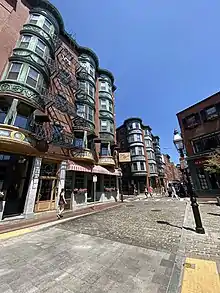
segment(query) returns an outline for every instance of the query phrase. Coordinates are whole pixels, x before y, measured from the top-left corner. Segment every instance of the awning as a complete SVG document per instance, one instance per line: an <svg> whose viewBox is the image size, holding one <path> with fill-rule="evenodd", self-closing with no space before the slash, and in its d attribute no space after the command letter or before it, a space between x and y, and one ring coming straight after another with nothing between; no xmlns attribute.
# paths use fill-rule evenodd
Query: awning
<svg viewBox="0 0 220 293"><path fill-rule="evenodd" d="M97 165L95 165L92 170L92 173L101 174L115 176L120 176L120 172L117 170L116 170L113 172L112 172L105 168L101 166Z"/></svg>
<svg viewBox="0 0 220 293"><path fill-rule="evenodd" d="M67 171L72 171L85 172L89 172L90 174L91 170L91 167L89 166L84 165L75 163L75 162L68 160L67 165Z"/></svg>

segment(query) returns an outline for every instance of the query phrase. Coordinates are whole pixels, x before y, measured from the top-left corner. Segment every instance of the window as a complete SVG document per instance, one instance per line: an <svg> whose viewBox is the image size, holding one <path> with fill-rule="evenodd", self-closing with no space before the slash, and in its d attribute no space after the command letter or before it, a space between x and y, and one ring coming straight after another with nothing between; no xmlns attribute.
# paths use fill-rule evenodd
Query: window
<svg viewBox="0 0 220 293"><path fill-rule="evenodd" d="M138 147L138 155L143 155L143 148L142 147Z"/></svg>
<svg viewBox="0 0 220 293"><path fill-rule="evenodd" d="M6 161L10 160L10 156L8 155L6 155L0 154L0 161Z"/></svg>
<svg viewBox="0 0 220 293"><path fill-rule="evenodd" d="M84 188L85 188L84 181L84 173L76 172L75 179L74 189L75 188L79 188L77 189Z"/></svg>
<svg viewBox="0 0 220 293"><path fill-rule="evenodd" d="M12 63L7 77L8 79L17 80L21 69L22 65L21 63L15 63L17 62L13 63Z"/></svg>
<svg viewBox="0 0 220 293"><path fill-rule="evenodd" d="M137 163L135 163L137 162L133 163L133 170L135 171L139 170L137 168Z"/></svg>
<svg viewBox="0 0 220 293"><path fill-rule="evenodd" d="M79 104L77 106L77 115L83 118L87 118L85 116L85 105Z"/></svg>
<svg viewBox="0 0 220 293"><path fill-rule="evenodd" d="M107 121L101 121L101 131L107 131L108 130L107 127Z"/></svg>
<svg viewBox="0 0 220 293"><path fill-rule="evenodd" d="M31 40L31 36L27 35L23 35L21 39L19 47L22 48L28 48L29 44Z"/></svg>
<svg viewBox="0 0 220 293"><path fill-rule="evenodd" d="M197 114L193 114L189 116L184 119L183 120L183 124L185 124L187 128L192 128L198 125L199 119L200 119L198 113Z"/></svg>
<svg viewBox="0 0 220 293"><path fill-rule="evenodd" d="M141 141L141 135L140 134L136 134L136 139L137 141Z"/></svg>
<svg viewBox="0 0 220 293"><path fill-rule="evenodd" d="M0 108L0 124L3 124L6 116L7 114L8 109L6 108Z"/></svg>
<svg viewBox="0 0 220 293"><path fill-rule="evenodd" d="M42 41L38 39L37 46L36 44L35 52L39 55L43 57L45 52L46 46Z"/></svg>
<svg viewBox="0 0 220 293"><path fill-rule="evenodd" d="M197 173L201 189L206 190L204 189L208 189L208 186L205 174L203 168L198 168L197 171Z"/></svg>
<svg viewBox="0 0 220 293"><path fill-rule="evenodd" d="M112 102L109 101L109 111L112 112L113 112L113 106Z"/></svg>
<svg viewBox="0 0 220 293"><path fill-rule="evenodd" d="M93 121L93 108L89 107L88 108L88 120Z"/></svg>
<svg viewBox="0 0 220 293"><path fill-rule="evenodd" d="M128 123L128 130L132 130L133 128L133 126L131 122L129 125Z"/></svg>
<svg viewBox="0 0 220 293"><path fill-rule="evenodd" d="M44 23L43 28L47 33L50 33L51 27L52 25L50 21L46 19L45 19Z"/></svg>
<svg viewBox="0 0 220 293"><path fill-rule="evenodd" d="M108 91L110 94L112 92L112 88L110 84L107 83Z"/></svg>
<svg viewBox="0 0 220 293"><path fill-rule="evenodd" d="M89 72L92 77L95 77L95 71L94 67L90 64Z"/></svg>
<svg viewBox="0 0 220 293"><path fill-rule="evenodd" d="M197 140L193 141L194 152L197 153L208 151L215 149L220 146L220 134L216 134L216 135L209 136L204 138L201 138Z"/></svg>
<svg viewBox="0 0 220 293"><path fill-rule="evenodd" d="M207 119L217 117L218 116L216 107L214 106L211 107L205 110Z"/></svg>
<svg viewBox="0 0 220 293"><path fill-rule="evenodd" d="M17 114L14 124L14 126L25 129L27 129L28 119L28 117L23 116L19 114Z"/></svg>
<svg viewBox="0 0 220 293"><path fill-rule="evenodd" d="M100 109L105 110L107 110L107 100L101 99L100 102Z"/></svg>
<svg viewBox="0 0 220 293"><path fill-rule="evenodd" d="M145 170L145 166L144 162L140 162L140 167L142 171Z"/></svg>
<svg viewBox="0 0 220 293"><path fill-rule="evenodd" d="M114 126L112 122L108 122L110 123L110 133L114 133Z"/></svg>
<svg viewBox="0 0 220 293"><path fill-rule="evenodd" d="M135 142L134 141L134 135L130 135L129 138L129 143Z"/></svg>
<svg viewBox="0 0 220 293"><path fill-rule="evenodd" d="M79 86L81 90L86 91L86 82L84 81L80 81Z"/></svg>
<svg viewBox="0 0 220 293"><path fill-rule="evenodd" d="M74 140L74 146L80 148L84 147L83 146L83 138L79 138L75 137Z"/></svg>
<svg viewBox="0 0 220 293"><path fill-rule="evenodd" d="M136 152L134 147L132 148L131 149L131 155L136 155Z"/></svg>
<svg viewBox="0 0 220 293"><path fill-rule="evenodd" d="M94 87L90 84L88 84L89 88L89 95L93 97L94 97Z"/></svg>
<svg viewBox="0 0 220 293"><path fill-rule="evenodd" d="M101 156L106 156L110 155L109 152L108 145L104 144L102 144L101 147Z"/></svg>
<svg viewBox="0 0 220 293"><path fill-rule="evenodd" d="M29 23L33 24L37 24L38 20L39 20L40 16L39 14L33 14L30 16L30 20Z"/></svg>
<svg viewBox="0 0 220 293"><path fill-rule="evenodd" d="M139 123L135 123L135 128L137 129L141 128L139 126Z"/></svg>
<svg viewBox="0 0 220 293"><path fill-rule="evenodd" d="M106 83L102 81L101 80L100 89L101 90L105 91L106 89Z"/></svg>
<svg viewBox="0 0 220 293"><path fill-rule="evenodd" d="M26 81L26 83L32 87L36 88L35 87L37 86L38 78L39 80L39 75L38 71L37 71L34 69L30 67L29 70L28 75Z"/></svg>

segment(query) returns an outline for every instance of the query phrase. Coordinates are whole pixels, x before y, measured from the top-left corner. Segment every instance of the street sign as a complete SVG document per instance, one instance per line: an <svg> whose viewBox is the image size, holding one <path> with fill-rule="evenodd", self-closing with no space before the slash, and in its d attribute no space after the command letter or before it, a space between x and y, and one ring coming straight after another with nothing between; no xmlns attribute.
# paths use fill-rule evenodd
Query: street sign
<svg viewBox="0 0 220 293"><path fill-rule="evenodd" d="M125 152L123 153L119 153L119 162L122 163L130 162L131 160L130 152Z"/></svg>
<svg viewBox="0 0 220 293"><path fill-rule="evenodd" d="M97 181L97 176L95 175L93 175L93 182L96 183Z"/></svg>

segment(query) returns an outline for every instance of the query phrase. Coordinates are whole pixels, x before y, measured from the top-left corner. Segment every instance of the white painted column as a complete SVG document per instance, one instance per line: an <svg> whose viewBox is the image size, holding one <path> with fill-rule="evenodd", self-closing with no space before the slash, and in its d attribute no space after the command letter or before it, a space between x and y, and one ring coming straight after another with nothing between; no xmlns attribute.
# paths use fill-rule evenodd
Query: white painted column
<svg viewBox="0 0 220 293"><path fill-rule="evenodd" d="M65 186L65 179L66 175L67 163L66 161L62 161L60 165L59 174L58 190L58 193L56 207L57 205L59 200L59 196L61 191Z"/></svg>
<svg viewBox="0 0 220 293"><path fill-rule="evenodd" d="M116 182L117 196L117 200L120 201L120 196L119 183L119 179L120 181L119 176L116 176Z"/></svg>
<svg viewBox="0 0 220 293"><path fill-rule="evenodd" d="M39 180L42 158L34 158L31 172L30 181L26 198L24 209L23 213L26 218L29 218L34 216L34 212L35 200L37 195L37 191Z"/></svg>

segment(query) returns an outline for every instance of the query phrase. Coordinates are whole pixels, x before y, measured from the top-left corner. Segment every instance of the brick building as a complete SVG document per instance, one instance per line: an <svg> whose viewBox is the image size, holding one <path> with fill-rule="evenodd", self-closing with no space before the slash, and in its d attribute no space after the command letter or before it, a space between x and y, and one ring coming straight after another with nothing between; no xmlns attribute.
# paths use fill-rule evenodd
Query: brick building
<svg viewBox="0 0 220 293"><path fill-rule="evenodd" d="M163 154L164 168L165 178L166 186L170 183L181 180L181 174L177 166L172 162L171 163L170 156L167 154Z"/></svg>
<svg viewBox="0 0 220 293"><path fill-rule="evenodd" d="M67 190L66 195L68 202L68 208L73 208L78 204L82 205L95 200L102 201L115 198L118 184L117 159L113 157L115 141L115 112L114 95L115 87L113 74L109 71L99 67L99 60L96 54L90 49L79 45L65 30L62 17L59 12L48 0L2 0L0 4L0 150L0 191L4 193L5 202L4 209L0 214L0 218L20 214L26 217L32 216L35 212L51 210L55 209L59 192L64 186ZM94 199L92 174L97 174L97 193Z"/></svg>
<svg viewBox="0 0 220 293"><path fill-rule="evenodd" d="M186 149L187 161L196 193L200 196L220 195L220 178L216 175L207 173L204 169L204 164L206 160L210 155L211 152L220 146L220 93L218 92L211 96L182 111L177 114L178 119Z"/></svg>

